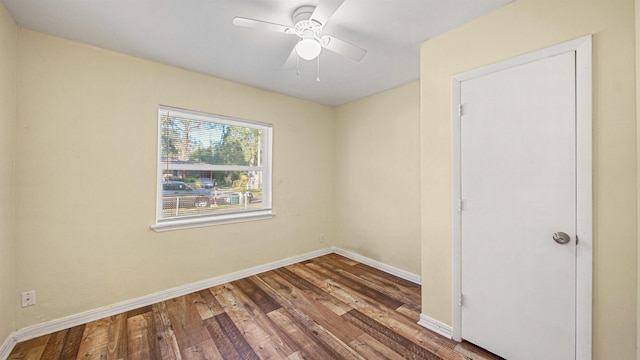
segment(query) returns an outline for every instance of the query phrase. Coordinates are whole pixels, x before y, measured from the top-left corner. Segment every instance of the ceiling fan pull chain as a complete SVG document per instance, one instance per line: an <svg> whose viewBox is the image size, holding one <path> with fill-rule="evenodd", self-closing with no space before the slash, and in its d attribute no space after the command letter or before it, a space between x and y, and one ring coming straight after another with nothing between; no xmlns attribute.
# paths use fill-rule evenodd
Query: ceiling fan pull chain
<svg viewBox="0 0 640 360"><path fill-rule="evenodd" d="M317 59L317 76L316 81L319 82L320 82L320 56L318 56Z"/></svg>

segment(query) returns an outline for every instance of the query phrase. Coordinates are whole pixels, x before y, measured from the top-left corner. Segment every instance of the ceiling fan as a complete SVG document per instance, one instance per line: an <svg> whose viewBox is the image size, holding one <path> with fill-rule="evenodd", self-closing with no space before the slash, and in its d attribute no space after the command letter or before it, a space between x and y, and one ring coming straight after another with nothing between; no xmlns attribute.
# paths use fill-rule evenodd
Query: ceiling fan
<svg viewBox="0 0 640 360"><path fill-rule="evenodd" d="M265 21L239 17L234 17L233 25L254 28L261 30L273 31L288 35L296 35L299 39L282 68L286 69L296 68L298 59L312 60L318 57L323 48L358 62L368 53L365 49L329 35L322 35L323 27L345 0L321 0L317 6L307 5L297 8L292 15L293 26L289 26Z"/></svg>

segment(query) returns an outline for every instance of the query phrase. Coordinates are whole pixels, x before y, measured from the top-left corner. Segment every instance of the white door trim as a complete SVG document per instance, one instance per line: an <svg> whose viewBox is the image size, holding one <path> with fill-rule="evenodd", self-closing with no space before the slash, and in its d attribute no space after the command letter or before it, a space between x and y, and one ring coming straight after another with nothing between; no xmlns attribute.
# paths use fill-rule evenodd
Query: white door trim
<svg viewBox="0 0 640 360"><path fill-rule="evenodd" d="M461 196L461 104L461 83L466 80L552 56L575 51L576 55L576 163L577 188L576 192L577 206L577 234L579 241L577 248L576 291L576 359L589 360L592 356L592 191L592 36L588 35L580 38L477 69L455 75L452 79L452 161L452 200L451 205L452 229L452 327L454 340L461 341L461 307L459 297L461 290L461 214L459 208L459 200Z"/></svg>

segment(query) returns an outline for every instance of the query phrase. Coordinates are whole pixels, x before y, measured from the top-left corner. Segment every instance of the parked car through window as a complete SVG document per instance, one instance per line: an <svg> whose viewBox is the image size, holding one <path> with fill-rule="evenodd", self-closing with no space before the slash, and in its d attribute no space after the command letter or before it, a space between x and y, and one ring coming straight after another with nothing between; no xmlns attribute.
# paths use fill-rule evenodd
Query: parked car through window
<svg viewBox="0 0 640 360"><path fill-rule="evenodd" d="M208 189L200 188L193 188L183 182L177 181L169 181L163 183L163 209L169 209L208 207L212 202L212 194Z"/></svg>

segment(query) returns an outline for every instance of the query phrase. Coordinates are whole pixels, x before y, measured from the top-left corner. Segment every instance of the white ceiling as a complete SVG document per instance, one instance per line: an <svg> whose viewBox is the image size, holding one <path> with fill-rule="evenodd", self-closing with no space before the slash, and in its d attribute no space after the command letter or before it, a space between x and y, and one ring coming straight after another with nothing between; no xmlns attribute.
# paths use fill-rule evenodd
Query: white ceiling
<svg viewBox="0 0 640 360"><path fill-rule="evenodd" d="M362 61L357 63L329 51L322 51L320 58L320 82L316 82L316 62L300 61L300 74L281 68L298 39L294 36L233 26L232 19L237 16L267 21L292 26L291 13L301 5L317 5L317 0L1 0L18 24L23 27L131 55L327 105L338 105L405 84L419 78L419 43L505 5L515 0L346 0L324 27L323 32L367 49L368 53Z"/></svg>

